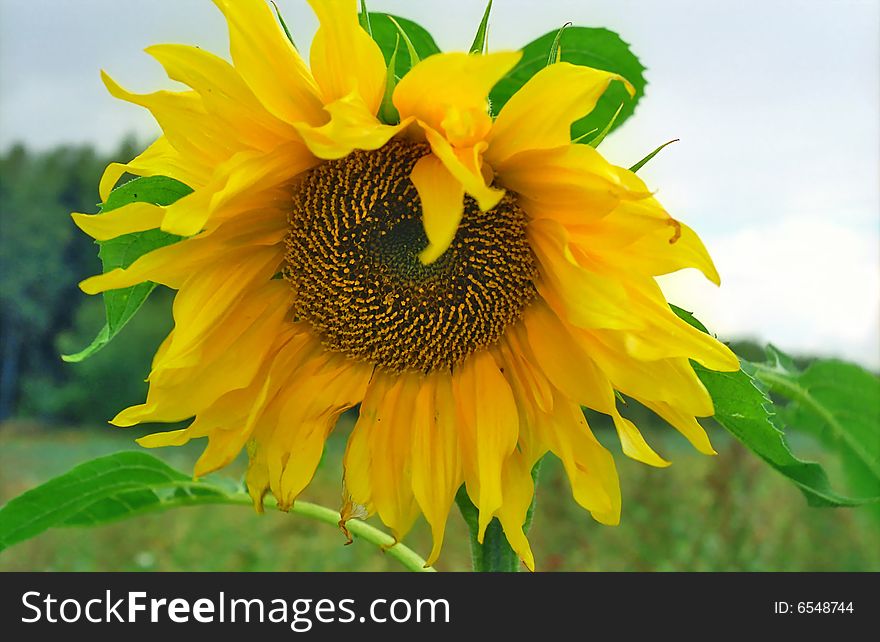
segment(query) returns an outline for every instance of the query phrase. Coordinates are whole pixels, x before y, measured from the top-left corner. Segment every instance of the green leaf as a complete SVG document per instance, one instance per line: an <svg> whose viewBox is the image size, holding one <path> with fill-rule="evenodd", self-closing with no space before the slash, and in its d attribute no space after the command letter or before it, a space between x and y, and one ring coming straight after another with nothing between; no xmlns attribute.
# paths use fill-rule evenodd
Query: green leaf
<svg viewBox="0 0 880 642"><path fill-rule="evenodd" d="M735 372L715 372L693 362L694 369L712 397L715 407L714 419L753 452L795 484L805 496L811 506L827 507L854 506L863 504L866 500L846 497L833 490L824 468L817 463L802 460L793 455L785 439L784 428L762 383L753 376L755 368L753 364L742 360L742 369ZM685 321L705 332L705 327L695 319L691 314L672 305L673 310Z"/></svg>
<svg viewBox="0 0 880 642"><path fill-rule="evenodd" d="M372 37L373 35L371 23L370 16L369 12L367 11L366 0L360 0L360 11L358 15L359 21L360 26Z"/></svg>
<svg viewBox="0 0 880 642"><path fill-rule="evenodd" d="M373 38L382 51L387 65L391 64L391 57L396 48L396 44L401 31L406 35L405 42L408 40L417 58L421 60L440 52L439 48L433 38L428 31L413 21L383 13L369 12ZM394 68L397 78L401 78L415 65L408 46L401 50L396 58ZM399 25L400 30L395 26L395 22Z"/></svg>
<svg viewBox="0 0 880 642"><path fill-rule="evenodd" d="M745 370L734 372L715 372L695 364L695 370L712 397L715 407L715 420L725 428L752 451L798 486L811 506L855 506L863 502L839 494L832 490L827 474L819 464L802 460L793 455L785 440L783 429L765 392ZM748 364L744 362L743 367L748 369Z"/></svg>
<svg viewBox="0 0 880 642"><path fill-rule="evenodd" d="M469 52L472 54L481 54L485 53L487 46L488 24L492 6L492 0L489 0L480 24Z"/></svg>
<svg viewBox="0 0 880 642"><path fill-rule="evenodd" d="M103 294L106 312L106 323L89 346L76 354L62 355L62 359L68 362L79 362L96 353L115 337L135 314L156 286L154 283L146 282L129 287L108 291ZM101 208L102 213L136 202L145 202L165 206L192 192L191 188L180 182L167 177L155 176L135 179L113 190ZM128 267L139 257L153 250L179 241L182 237L153 229L124 235L107 241L98 242L104 273L114 269Z"/></svg>
<svg viewBox="0 0 880 642"><path fill-rule="evenodd" d="M33 537L52 527L65 526L93 526L158 510L208 504L225 504L252 507L252 499L236 484L221 480L195 481L152 456L140 451L128 451L98 458L85 463L11 500L0 509L0 551ZM369 542L413 571L432 571L422 558L387 534L360 520L352 520L346 525L351 534ZM289 512L338 528L340 513L336 510L298 500Z"/></svg>
<svg viewBox="0 0 880 642"><path fill-rule="evenodd" d="M673 139L661 145L654 150L645 157L628 169L634 173L635 173L651 160L661 151L666 147L671 144L679 141L679 139Z"/></svg>
<svg viewBox="0 0 880 642"><path fill-rule="evenodd" d="M670 307L677 316L702 332L708 334L710 334L707 328L690 312L673 304L669 304Z"/></svg>
<svg viewBox="0 0 880 642"><path fill-rule="evenodd" d="M174 505L188 505L226 501L229 494L228 489L203 482L193 482L190 477L171 468L156 458L142 452L133 451L118 453L89 461L9 501L0 511L0 550L35 536L51 527L63 525L90 526Z"/></svg>
<svg viewBox="0 0 880 642"><path fill-rule="evenodd" d="M789 427L812 435L840 457L849 489L860 496L873 498L880 497L880 379L857 365L837 360L817 360L801 371L792 359L771 345L767 350L769 359L766 364L755 364L755 376L770 388L771 392L788 399L789 403L780 410L780 415Z"/></svg>
<svg viewBox="0 0 880 642"><path fill-rule="evenodd" d="M612 83L591 113L573 124L570 138L575 139L592 129L600 130L610 121L618 106L624 102L624 107L610 131L622 125L633 113L637 104L643 95L646 84L643 74L645 68L623 40L614 32L601 28L569 27L560 32L555 30L524 46L522 59L492 90L490 97L494 112L498 114L506 102L536 73L546 67L557 37L562 61L618 73L629 81L635 89L635 96L631 99L622 83Z"/></svg>

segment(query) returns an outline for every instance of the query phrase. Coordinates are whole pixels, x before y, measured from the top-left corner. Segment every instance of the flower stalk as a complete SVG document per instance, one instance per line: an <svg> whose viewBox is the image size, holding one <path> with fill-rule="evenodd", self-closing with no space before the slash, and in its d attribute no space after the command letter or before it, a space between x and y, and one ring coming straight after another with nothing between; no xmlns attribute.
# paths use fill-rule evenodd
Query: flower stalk
<svg viewBox="0 0 880 642"><path fill-rule="evenodd" d="M346 528L353 537L360 538L379 548L383 552L397 561L410 571L417 572L435 572L434 568L426 565L426 561L410 548L397 541L389 534L363 521L356 519L352 519L346 523ZM304 501L296 501L288 512L302 517L334 526L338 526L340 516L338 511L324 506ZM250 497L244 494L221 498L218 502L239 505L253 505Z"/></svg>
<svg viewBox="0 0 880 642"><path fill-rule="evenodd" d="M481 544L478 539L478 510L470 500L463 485L458 491L455 498L456 502L469 530L472 559L472 567L475 572L518 572L520 568L520 562L519 557L509 544L498 519L494 518L487 527ZM537 494L536 492L528 510L523 528L524 533L528 534L532 520ZM532 469L532 478L536 489L542 460L539 460Z"/></svg>

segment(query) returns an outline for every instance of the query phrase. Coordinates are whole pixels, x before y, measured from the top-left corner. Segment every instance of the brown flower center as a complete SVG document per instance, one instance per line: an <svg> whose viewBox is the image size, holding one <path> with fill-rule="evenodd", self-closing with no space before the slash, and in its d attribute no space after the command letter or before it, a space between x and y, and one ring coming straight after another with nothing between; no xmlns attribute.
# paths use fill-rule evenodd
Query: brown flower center
<svg viewBox="0 0 880 642"><path fill-rule="evenodd" d="M396 372L407 370L427 371L453 367L474 351L495 343L535 297L536 263L526 237L526 215L509 193L492 211L481 212L472 198L466 197L463 218L451 245L436 262L424 266L418 256L428 244L423 228L421 202L409 175L416 161L430 151L425 145L394 141L375 151L356 151L340 160L326 162L309 173L296 190L291 212L284 275L295 291L294 315L311 323L327 348Z"/></svg>

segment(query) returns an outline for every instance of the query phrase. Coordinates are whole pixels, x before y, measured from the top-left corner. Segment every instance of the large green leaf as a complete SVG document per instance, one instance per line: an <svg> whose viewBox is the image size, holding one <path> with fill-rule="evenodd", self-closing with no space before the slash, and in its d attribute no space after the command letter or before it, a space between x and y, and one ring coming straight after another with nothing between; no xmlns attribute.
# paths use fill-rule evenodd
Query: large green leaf
<svg viewBox="0 0 880 642"><path fill-rule="evenodd" d="M638 102L643 95L647 83L643 75L645 68L617 33L602 28L568 27L562 33L559 40L562 61L618 73L629 81L635 89L635 96L631 99L622 83L612 83L591 113L572 125L572 139L576 139L593 130L602 131L611 120L622 103L623 107L609 131L612 131L624 123L633 113ZM523 47L523 55L516 67L495 86L490 95L493 111L496 115L511 97L536 73L547 65L551 50L559 32L554 30Z"/></svg>
<svg viewBox="0 0 880 642"><path fill-rule="evenodd" d="M386 65L391 61L400 33L390 17L396 21L409 39L418 57L423 60L429 56L441 52L430 33L425 29L413 21L384 13L374 12L369 12L370 23L372 31L372 37L379 46L384 56ZM406 46L401 46L395 61L395 73L398 78L402 78L413 66L411 57Z"/></svg>
<svg viewBox="0 0 880 642"><path fill-rule="evenodd" d="M0 551L57 526L93 526L145 513L179 507L209 504L226 504L253 507L252 499L238 484L220 479L194 481L188 476L171 468L151 455L136 450L114 454L89 461L11 500L0 509ZM432 571L422 558L387 534L360 520L352 520L346 524L349 533L375 545L413 571ZM337 510L298 500L290 510L294 513L338 528L340 514Z"/></svg>
<svg viewBox="0 0 880 642"><path fill-rule="evenodd" d="M855 506L863 502L839 494L833 490L825 470L817 463L802 460L793 455L785 439L783 428L766 393L746 371L748 363L744 361L742 370L733 373L712 371L695 364L695 370L712 397L715 407L714 419L756 454L795 484L805 496L811 506Z"/></svg>
<svg viewBox="0 0 880 642"><path fill-rule="evenodd" d="M827 473L820 464L799 459L792 453L786 441L783 425L762 383L754 377L755 366L742 360L742 369L736 372L715 372L694 363L695 371L711 395L715 408L714 419L752 451L795 484L805 496L811 506L856 506L865 503L866 499L855 499L840 494L832 489ZM673 306L674 311L687 322L705 332L705 327L690 313Z"/></svg>
<svg viewBox="0 0 880 642"><path fill-rule="evenodd" d="M104 292L106 323L89 346L75 354L61 356L65 361L78 362L96 353L114 338L135 314L156 286L151 281L129 287ZM167 177L155 176L135 179L113 190L101 209L101 214L134 202L144 202L165 206L192 192L191 188L180 182ZM127 268L139 257L153 250L179 241L181 237L156 230L149 230L124 235L110 240L99 242L99 253L105 273L117 268Z"/></svg>
<svg viewBox="0 0 880 642"><path fill-rule="evenodd" d="M802 371L782 352L770 345L768 349L768 363L755 365L755 376L769 387L772 392L788 399L789 403L780 409L780 415L790 428L811 434L817 438L831 451L839 455L850 491L863 497L880 497L880 379L857 365L836 360L817 360ZM880 506L872 508L880 518Z"/></svg>
<svg viewBox="0 0 880 642"><path fill-rule="evenodd" d="M35 536L51 527L63 525L90 526L172 506L227 502L235 491L215 483L193 482L191 478L173 469L154 457L143 452L126 451L92 460L74 468L68 472L9 501L0 511L0 550Z"/></svg>

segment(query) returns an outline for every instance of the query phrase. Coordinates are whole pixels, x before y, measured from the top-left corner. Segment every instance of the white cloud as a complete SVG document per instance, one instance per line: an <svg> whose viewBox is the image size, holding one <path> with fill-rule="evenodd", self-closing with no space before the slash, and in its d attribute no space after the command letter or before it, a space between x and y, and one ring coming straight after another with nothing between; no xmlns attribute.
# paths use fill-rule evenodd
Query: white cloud
<svg viewBox="0 0 880 642"><path fill-rule="evenodd" d="M661 282L670 300L697 313L712 330L724 338L748 336L771 342L788 351L843 357L873 368L880 368L880 273L877 268L880 257L876 232L864 234L856 230L840 227L832 216L803 218L791 217L743 229L727 237L706 240L722 277L722 287L717 289L691 270L661 278Z"/></svg>

